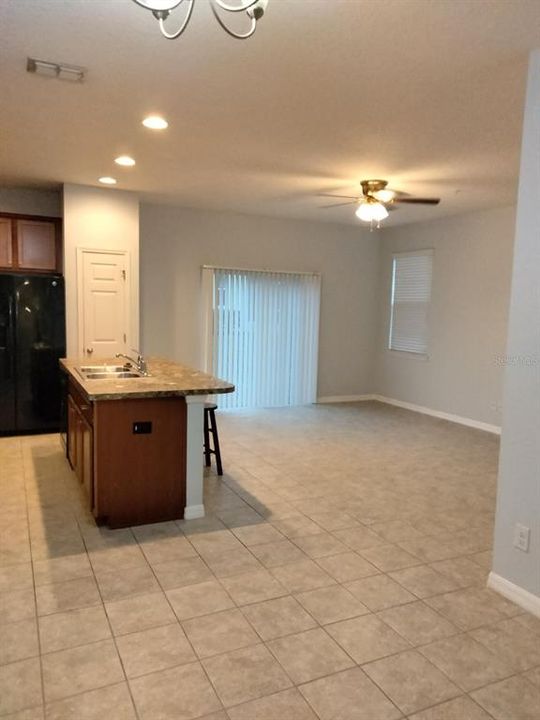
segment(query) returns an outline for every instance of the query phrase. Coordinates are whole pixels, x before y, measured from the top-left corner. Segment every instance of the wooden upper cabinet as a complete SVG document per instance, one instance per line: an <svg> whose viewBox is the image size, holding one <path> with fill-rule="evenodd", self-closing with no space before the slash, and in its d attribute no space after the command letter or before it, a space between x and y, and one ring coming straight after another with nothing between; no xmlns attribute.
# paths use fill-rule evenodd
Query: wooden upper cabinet
<svg viewBox="0 0 540 720"><path fill-rule="evenodd" d="M13 265L12 238L12 222L9 218L0 218L0 267L5 268L11 268Z"/></svg>
<svg viewBox="0 0 540 720"><path fill-rule="evenodd" d="M14 271L55 272L62 272L61 221L55 218L37 217L5 214L0 216L0 268Z"/></svg>
<svg viewBox="0 0 540 720"><path fill-rule="evenodd" d="M18 266L22 268L54 271L57 267L56 234L56 228L54 223L44 221L21 220L17 222L17 244Z"/></svg>

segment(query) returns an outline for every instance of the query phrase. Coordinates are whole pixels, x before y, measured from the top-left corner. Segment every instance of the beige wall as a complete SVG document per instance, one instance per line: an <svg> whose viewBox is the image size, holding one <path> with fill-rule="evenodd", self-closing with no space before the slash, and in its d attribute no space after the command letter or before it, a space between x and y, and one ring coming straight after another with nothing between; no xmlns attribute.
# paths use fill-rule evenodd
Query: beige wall
<svg viewBox="0 0 540 720"><path fill-rule="evenodd" d="M503 366L501 360L505 352L515 218L515 208L510 207L461 215L437 221L403 226L382 231L379 291L379 331L375 354L374 392L387 397L498 426L501 420ZM430 317L430 346L428 359L388 350L392 253L425 248L434 248L432 301Z"/></svg>
<svg viewBox="0 0 540 720"><path fill-rule="evenodd" d="M531 55L523 136L517 215L515 248L505 380L504 405L498 489L493 568L495 577L491 575L493 586L517 600L540 616L540 257L540 49ZM530 529L530 547L527 553L512 547L517 522Z"/></svg>
<svg viewBox="0 0 540 720"><path fill-rule="evenodd" d="M23 214L41 215L54 217L58 217L62 215L62 200L60 191L49 191L33 189L19 188L0 188L0 212Z"/></svg>
<svg viewBox="0 0 540 720"><path fill-rule="evenodd" d="M318 395L325 397L372 393L499 426L501 419L503 365L498 359L504 355L512 257L515 210L508 207L370 233L360 228L142 204L140 211L141 255L141 343L146 353L166 355L195 366L201 363L200 314L200 267L204 264L322 272L322 290ZM138 201L134 193L66 184L63 208L58 206L60 194L36 190L0 189L0 210L64 215L68 353L78 355L76 278L77 248L122 249L130 251L132 288L131 332L134 345L138 344L138 310L139 232ZM391 253L426 247L435 248L430 358L425 360L387 351Z"/></svg>
<svg viewBox="0 0 540 720"><path fill-rule="evenodd" d="M121 191L66 184L63 195L64 231L64 266L66 286L66 304L67 350L68 356L75 357L81 355L82 350L79 346L79 339L77 315L77 252L79 248L105 250L123 250L129 252L130 262L130 286L131 290L130 309L130 331L133 345L138 347L139 341L139 203L136 194Z"/></svg>
<svg viewBox="0 0 540 720"><path fill-rule="evenodd" d="M354 395L371 392L371 357L376 328L378 257L378 235L359 228L205 211L141 204L141 323L142 343L145 353L167 356L190 365L201 366L200 295L201 266L205 264L279 270L321 271L322 277L318 396Z"/></svg>

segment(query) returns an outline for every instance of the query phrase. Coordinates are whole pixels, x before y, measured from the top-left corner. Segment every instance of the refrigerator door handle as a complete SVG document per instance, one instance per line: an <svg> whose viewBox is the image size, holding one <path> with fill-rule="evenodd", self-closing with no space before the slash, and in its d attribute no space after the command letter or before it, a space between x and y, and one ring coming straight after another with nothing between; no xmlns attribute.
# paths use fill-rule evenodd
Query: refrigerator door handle
<svg viewBox="0 0 540 720"><path fill-rule="evenodd" d="M14 330L13 307L13 300L10 294L7 297L7 321L2 327L2 331L0 334L0 351L3 355L5 359L3 363L4 373L3 380L11 380L14 376L14 364L15 360L14 345Z"/></svg>
<svg viewBox="0 0 540 720"><path fill-rule="evenodd" d="M9 360L9 366L10 378L15 377L15 333L14 314L13 299L12 295L8 295L8 322L7 349Z"/></svg>

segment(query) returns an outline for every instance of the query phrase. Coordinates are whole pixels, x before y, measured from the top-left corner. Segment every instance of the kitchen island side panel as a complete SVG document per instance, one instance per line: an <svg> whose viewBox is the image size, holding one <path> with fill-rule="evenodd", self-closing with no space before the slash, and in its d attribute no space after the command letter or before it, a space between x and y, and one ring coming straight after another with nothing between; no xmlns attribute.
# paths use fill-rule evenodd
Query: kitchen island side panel
<svg viewBox="0 0 540 720"><path fill-rule="evenodd" d="M94 513L98 522L102 522L113 528L172 520L182 518L184 513L186 486L186 403L183 397L128 399L100 401L94 402L94 460L95 504Z"/></svg>

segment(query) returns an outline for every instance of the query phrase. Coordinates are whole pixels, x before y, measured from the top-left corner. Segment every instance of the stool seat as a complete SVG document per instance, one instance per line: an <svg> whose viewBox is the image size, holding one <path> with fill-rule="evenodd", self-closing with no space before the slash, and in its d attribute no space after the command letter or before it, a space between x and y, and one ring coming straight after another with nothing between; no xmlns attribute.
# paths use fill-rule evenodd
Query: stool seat
<svg viewBox="0 0 540 720"><path fill-rule="evenodd" d="M217 404L209 402L205 402L204 407L204 449L205 463L206 467L211 467L211 455L215 455L217 472L219 476L223 475L219 441L215 412L217 408ZM212 447L210 444L210 434L212 437Z"/></svg>

